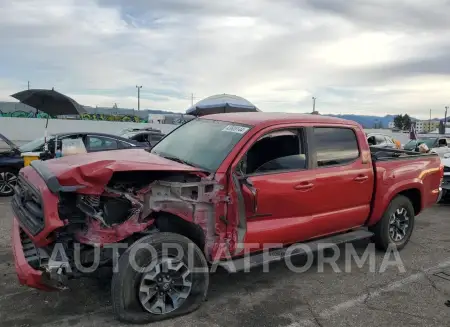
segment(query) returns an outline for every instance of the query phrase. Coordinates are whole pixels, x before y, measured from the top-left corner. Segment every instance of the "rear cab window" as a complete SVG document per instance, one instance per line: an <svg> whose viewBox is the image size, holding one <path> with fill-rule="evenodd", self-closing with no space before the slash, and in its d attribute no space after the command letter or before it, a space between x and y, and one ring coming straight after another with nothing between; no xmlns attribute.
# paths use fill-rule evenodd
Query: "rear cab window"
<svg viewBox="0 0 450 327"><path fill-rule="evenodd" d="M314 139L314 146L316 154L316 163L317 167L324 167L349 164L359 158L360 152L357 137L353 129L344 127L314 127L313 131Z"/></svg>

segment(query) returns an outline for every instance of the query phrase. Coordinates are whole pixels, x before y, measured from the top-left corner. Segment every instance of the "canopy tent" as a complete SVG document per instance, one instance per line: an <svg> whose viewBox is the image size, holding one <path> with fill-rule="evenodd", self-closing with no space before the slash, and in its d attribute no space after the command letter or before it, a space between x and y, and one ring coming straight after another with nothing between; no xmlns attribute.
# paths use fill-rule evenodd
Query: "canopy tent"
<svg viewBox="0 0 450 327"><path fill-rule="evenodd" d="M256 112L260 111L256 106L249 101L241 97L235 95L223 94L218 94L206 98L198 102L188 109L187 108L186 114L197 116L202 116L206 115L219 113L238 112Z"/></svg>

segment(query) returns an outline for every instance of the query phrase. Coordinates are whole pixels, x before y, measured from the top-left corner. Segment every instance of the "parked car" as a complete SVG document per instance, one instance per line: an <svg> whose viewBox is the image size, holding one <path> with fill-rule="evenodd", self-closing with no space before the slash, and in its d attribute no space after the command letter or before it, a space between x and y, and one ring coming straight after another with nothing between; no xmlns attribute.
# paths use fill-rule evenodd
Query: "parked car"
<svg viewBox="0 0 450 327"><path fill-rule="evenodd" d="M135 128L137 129L127 129L118 134L122 137L133 140L143 145L151 147L155 146L165 135L160 130L149 128L145 128L141 129Z"/></svg>
<svg viewBox="0 0 450 327"><path fill-rule="evenodd" d="M367 134L367 139L369 146L384 148L389 148L394 149L399 147L397 146L394 138L388 135L386 135L379 133L371 133Z"/></svg>
<svg viewBox="0 0 450 327"><path fill-rule="evenodd" d="M450 195L450 153L442 154L441 161L444 166L444 174L441 186L442 190L439 201L446 201Z"/></svg>
<svg viewBox="0 0 450 327"><path fill-rule="evenodd" d="M413 231L415 217L437 201L443 168L437 155L386 149L370 148L361 126L355 122L317 115L258 113L219 113L195 119L174 130L150 150L137 149L86 154L46 161L35 161L20 171L17 193L12 200L13 218L13 247L16 271L22 284L47 290L56 290L69 279L83 275L69 254L64 262L46 260L57 244L60 251L74 252L70 244L77 243L82 266L91 267L98 249L100 264L113 264L106 245L118 243L123 247L112 280L112 307L119 320L136 323L146 323L188 313L198 308L205 299L209 283L208 264L218 264L231 271L237 271L299 254L286 248L275 248L276 256L262 251L267 244L302 244L311 248L371 237L379 249L385 250L393 246L402 249L408 242Z"/></svg>
<svg viewBox="0 0 450 327"><path fill-rule="evenodd" d="M44 137L32 141L18 146L0 133L0 140L3 140L10 148L0 152L0 196L10 196L14 194L14 188L19 170L24 167L24 161L20 153L29 152L39 152L44 150ZM142 147L143 145L131 140L113 135L101 133L86 133L61 133L48 136L49 144L50 147L54 145L55 136L60 140L70 138L82 138L88 152L93 152L131 148L138 147Z"/></svg>
<svg viewBox="0 0 450 327"><path fill-rule="evenodd" d="M450 137L441 135L430 135L426 136L421 136L416 140L411 140L403 146L404 149L410 151L418 151L418 148L421 143L425 143L431 152L436 152L434 153L442 154L450 151L448 146L450 143Z"/></svg>

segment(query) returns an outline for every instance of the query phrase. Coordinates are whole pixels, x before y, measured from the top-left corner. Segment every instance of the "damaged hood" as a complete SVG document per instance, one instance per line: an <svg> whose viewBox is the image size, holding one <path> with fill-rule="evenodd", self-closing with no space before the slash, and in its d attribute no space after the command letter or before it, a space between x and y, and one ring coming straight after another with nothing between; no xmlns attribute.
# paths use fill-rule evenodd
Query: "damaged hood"
<svg viewBox="0 0 450 327"><path fill-rule="evenodd" d="M143 149L132 149L128 150L122 150L108 151L74 155L50 160L42 162L50 172L50 173L56 177L61 185L81 185L95 187L106 185L111 178L114 172L127 171L168 171L191 172L203 172L201 168L194 167L173 161L148 152Z"/></svg>

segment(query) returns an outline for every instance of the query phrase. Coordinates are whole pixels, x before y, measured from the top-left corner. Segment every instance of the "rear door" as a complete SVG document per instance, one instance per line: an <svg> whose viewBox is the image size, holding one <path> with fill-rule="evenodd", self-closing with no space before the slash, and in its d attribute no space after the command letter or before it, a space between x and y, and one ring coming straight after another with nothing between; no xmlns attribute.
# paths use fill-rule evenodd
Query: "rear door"
<svg viewBox="0 0 450 327"><path fill-rule="evenodd" d="M353 127L331 126L315 126L311 130L313 145L312 157L315 179L314 194L320 198L320 205L314 206L312 216L318 236L329 234L363 225L369 214L374 182L374 174L370 160L363 161L357 135L361 132ZM363 140L364 137L362 133L359 139Z"/></svg>

